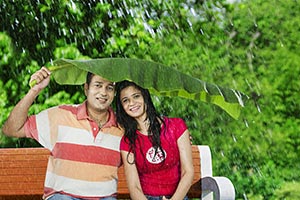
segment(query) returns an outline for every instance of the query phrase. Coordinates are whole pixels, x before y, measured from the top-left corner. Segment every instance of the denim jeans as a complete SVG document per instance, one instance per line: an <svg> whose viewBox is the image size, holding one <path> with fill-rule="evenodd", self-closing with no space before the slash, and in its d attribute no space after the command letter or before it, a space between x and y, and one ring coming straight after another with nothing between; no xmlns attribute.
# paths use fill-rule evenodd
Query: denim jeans
<svg viewBox="0 0 300 200"><path fill-rule="evenodd" d="M53 195L50 197L46 199L48 200L85 200L82 198L77 198L70 196L62 194L57 193ZM116 198L114 197L105 197L103 198L99 198L99 200L116 200Z"/></svg>
<svg viewBox="0 0 300 200"><path fill-rule="evenodd" d="M163 196L153 196L145 195L147 199L148 200L162 200ZM186 195L183 200L188 200L188 198ZM168 199L172 197L170 196L166 196L167 199L168 197Z"/></svg>

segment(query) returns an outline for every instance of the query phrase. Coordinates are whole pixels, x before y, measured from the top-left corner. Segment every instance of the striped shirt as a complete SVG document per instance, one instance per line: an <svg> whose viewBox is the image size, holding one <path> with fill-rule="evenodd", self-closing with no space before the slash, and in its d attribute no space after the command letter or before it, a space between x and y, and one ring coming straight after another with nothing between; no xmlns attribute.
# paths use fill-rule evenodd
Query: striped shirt
<svg viewBox="0 0 300 200"><path fill-rule="evenodd" d="M87 114L86 102L79 105L67 105L50 108L43 111L38 114L28 117L25 126L25 130L27 137L36 139L41 145L50 150L51 154L48 161L44 190L44 198L56 193L63 193L71 196L89 199L112 196L116 195L117 189L117 170L121 163L119 146L123 131L117 126L115 114L111 108L109 110L109 120L100 130L97 124Z"/></svg>

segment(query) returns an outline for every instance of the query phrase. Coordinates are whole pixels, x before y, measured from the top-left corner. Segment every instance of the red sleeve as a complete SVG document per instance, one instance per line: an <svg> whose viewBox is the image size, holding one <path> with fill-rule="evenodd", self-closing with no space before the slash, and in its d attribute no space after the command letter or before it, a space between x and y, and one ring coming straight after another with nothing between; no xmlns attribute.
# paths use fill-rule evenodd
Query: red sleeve
<svg viewBox="0 0 300 200"><path fill-rule="evenodd" d="M179 118L170 118L170 122L169 126L171 126L174 131L173 130L174 137L175 135L176 140L181 136L182 136L185 131L187 130L187 126L184 121L183 119Z"/></svg>
<svg viewBox="0 0 300 200"><path fill-rule="evenodd" d="M123 136L120 143L120 150L125 151L127 151L128 153L129 149L129 142L125 141L125 136Z"/></svg>
<svg viewBox="0 0 300 200"><path fill-rule="evenodd" d="M37 116L33 115L29 117L28 117L26 121L24 126L26 137L34 139L38 141L38 132L36 122L36 117Z"/></svg>

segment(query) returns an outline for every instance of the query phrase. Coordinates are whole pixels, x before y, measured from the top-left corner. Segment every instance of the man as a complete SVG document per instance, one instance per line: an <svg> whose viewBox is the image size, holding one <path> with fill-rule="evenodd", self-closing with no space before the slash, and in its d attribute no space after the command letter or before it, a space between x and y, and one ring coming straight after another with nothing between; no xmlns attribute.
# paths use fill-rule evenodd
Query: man
<svg viewBox="0 0 300 200"><path fill-rule="evenodd" d="M115 198L117 190L117 170L121 163L119 145L123 132L117 125L115 115L110 106L113 100L115 91L113 83L97 75L88 73L84 89L86 99L81 105L63 105L50 108L43 111L36 115L28 116L28 111L31 105L40 92L49 84L51 72L43 66L41 69L32 75L30 81L36 80L36 85L32 87L24 97L13 109L3 127L3 133L9 136L18 137L26 137L33 138L38 141L41 145L50 150L51 154L49 158L44 188L44 199L52 200L73 199L87 199L91 200L98 199L110 200Z"/></svg>

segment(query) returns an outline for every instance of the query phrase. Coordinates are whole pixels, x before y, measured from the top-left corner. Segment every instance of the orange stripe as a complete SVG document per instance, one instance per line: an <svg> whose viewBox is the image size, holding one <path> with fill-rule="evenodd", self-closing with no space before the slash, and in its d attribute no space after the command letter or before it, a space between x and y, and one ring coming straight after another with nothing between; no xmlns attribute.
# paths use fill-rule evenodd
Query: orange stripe
<svg viewBox="0 0 300 200"><path fill-rule="evenodd" d="M69 178L87 181L108 181L113 179L117 179L117 167L104 165L85 163L73 161L57 159L53 159L52 156L50 160L49 158L49 164L48 171L49 171L58 175L63 176ZM55 167L57 168L50 167L54 165L59 167L60 168Z"/></svg>

